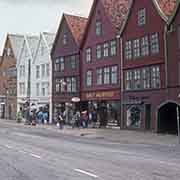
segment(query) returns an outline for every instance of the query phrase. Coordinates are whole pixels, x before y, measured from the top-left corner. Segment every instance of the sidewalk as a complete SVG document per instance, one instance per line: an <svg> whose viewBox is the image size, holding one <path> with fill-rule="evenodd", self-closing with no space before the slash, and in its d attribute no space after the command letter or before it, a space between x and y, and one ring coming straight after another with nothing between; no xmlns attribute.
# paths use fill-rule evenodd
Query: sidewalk
<svg viewBox="0 0 180 180"><path fill-rule="evenodd" d="M46 125L42 127L53 130L51 129L58 131L58 132L63 134L75 136L80 137L90 138L95 139L103 139L113 143L130 144L144 144L149 145L153 144L164 145L169 145L169 146L178 144L178 137L174 135L170 135L158 134L149 132L135 131L126 130L114 129L94 129L90 128L86 129L78 129L76 128L72 129L71 127L67 126L65 126L63 130L58 129L56 126L51 126Z"/></svg>
<svg viewBox="0 0 180 180"><path fill-rule="evenodd" d="M85 129L79 128L81 129L76 128L72 129L72 127L68 126L64 126L63 130L60 130L57 126L53 125L38 125L32 127L36 128L47 129L62 134L74 136L78 137L82 137L94 139L102 139L113 143L130 144L143 144L148 145L155 144L162 145L166 145L170 146L179 144L178 143L178 137L174 135L157 134L155 133L138 131L134 131L115 129L95 129L91 128ZM20 126L25 126L24 123L18 124L14 121L4 120L2 121L10 124L14 124L13 123ZM26 126L27 127L29 127L30 126Z"/></svg>

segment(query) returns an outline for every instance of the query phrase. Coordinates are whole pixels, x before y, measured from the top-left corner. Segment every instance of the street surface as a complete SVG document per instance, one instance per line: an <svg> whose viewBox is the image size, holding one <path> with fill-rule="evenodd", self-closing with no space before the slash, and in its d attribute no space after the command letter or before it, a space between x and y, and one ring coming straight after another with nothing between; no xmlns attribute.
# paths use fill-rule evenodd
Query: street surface
<svg viewBox="0 0 180 180"><path fill-rule="evenodd" d="M42 128L8 123L0 120L0 180L91 180L95 179L100 180L180 180L180 146L176 145L138 144L128 144L108 141L104 139L80 137L64 134L60 132Z"/></svg>

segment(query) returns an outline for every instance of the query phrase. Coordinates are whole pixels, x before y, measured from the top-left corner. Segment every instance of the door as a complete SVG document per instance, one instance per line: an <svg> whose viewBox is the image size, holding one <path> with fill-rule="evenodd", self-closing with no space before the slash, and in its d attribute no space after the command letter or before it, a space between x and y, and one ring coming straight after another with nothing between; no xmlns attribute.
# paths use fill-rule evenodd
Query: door
<svg viewBox="0 0 180 180"><path fill-rule="evenodd" d="M145 107L145 128L146 130L150 130L151 126L151 104L146 104Z"/></svg>

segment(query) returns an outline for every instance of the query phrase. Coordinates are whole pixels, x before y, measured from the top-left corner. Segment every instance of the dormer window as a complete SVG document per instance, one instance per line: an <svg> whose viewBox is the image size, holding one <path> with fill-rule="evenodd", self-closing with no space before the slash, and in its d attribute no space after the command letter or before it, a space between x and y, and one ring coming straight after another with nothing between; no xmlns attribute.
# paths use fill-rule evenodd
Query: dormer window
<svg viewBox="0 0 180 180"><path fill-rule="evenodd" d="M102 25L101 21L96 21L96 35L98 36L102 35Z"/></svg>
<svg viewBox="0 0 180 180"><path fill-rule="evenodd" d="M63 44L66 45L67 43L67 34L64 33L63 38Z"/></svg>
<svg viewBox="0 0 180 180"><path fill-rule="evenodd" d="M138 12L138 25L141 26L145 25L146 23L146 11L144 7L142 10L141 8Z"/></svg>

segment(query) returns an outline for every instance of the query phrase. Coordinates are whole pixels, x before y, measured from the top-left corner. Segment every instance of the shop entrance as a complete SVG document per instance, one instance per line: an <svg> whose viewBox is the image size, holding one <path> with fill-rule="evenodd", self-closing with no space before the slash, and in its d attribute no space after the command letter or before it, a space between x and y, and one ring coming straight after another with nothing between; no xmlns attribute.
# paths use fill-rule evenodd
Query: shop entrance
<svg viewBox="0 0 180 180"><path fill-rule="evenodd" d="M169 102L159 108L158 113L158 132L161 133L175 134L179 133L176 131L178 131L177 124L177 106L180 112L180 108L176 103L170 102Z"/></svg>

